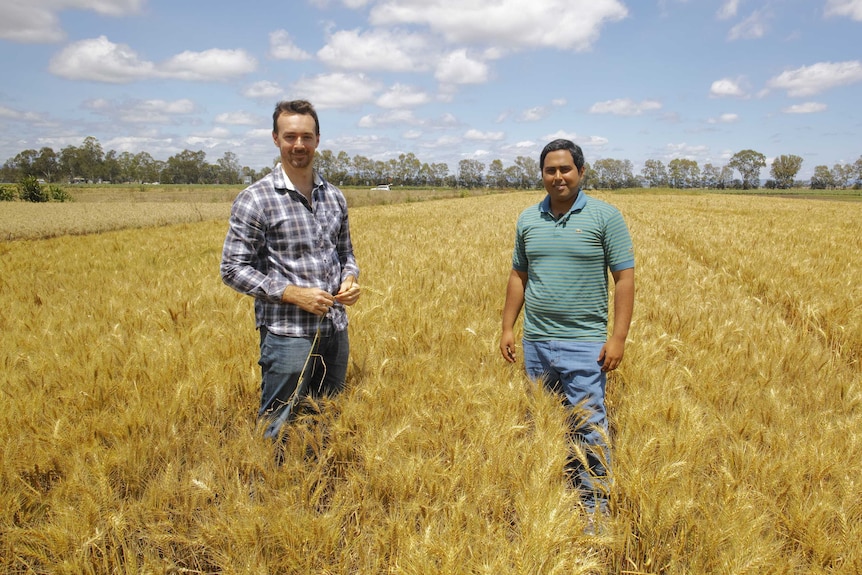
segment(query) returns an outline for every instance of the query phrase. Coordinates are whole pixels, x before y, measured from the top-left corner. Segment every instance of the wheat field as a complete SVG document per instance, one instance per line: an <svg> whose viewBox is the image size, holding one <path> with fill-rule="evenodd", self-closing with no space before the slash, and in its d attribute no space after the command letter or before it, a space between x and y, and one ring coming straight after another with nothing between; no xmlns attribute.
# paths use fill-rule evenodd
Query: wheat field
<svg viewBox="0 0 862 575"><path fill-rule="evenodd" d="M220 284L218 268L227 215L208 221L0 243L0 352L3 367L0 418L0 573L458 574L853 574L862 572L862 246L858 234L862 203L694 194L595 194L621 208L637 248L637 299L625 360L608 384L614 453L613 514L600 535L586 535L576 496L567 490L561 473L567 454L565 413L559 403L498 356L500 318L517 214L542 196L531 192L354 208L350 217L364 295L350 313L351 356L346 393L334 400L311 406L291 428L281 466L255 424L259 379L251 300Z"/></svg>

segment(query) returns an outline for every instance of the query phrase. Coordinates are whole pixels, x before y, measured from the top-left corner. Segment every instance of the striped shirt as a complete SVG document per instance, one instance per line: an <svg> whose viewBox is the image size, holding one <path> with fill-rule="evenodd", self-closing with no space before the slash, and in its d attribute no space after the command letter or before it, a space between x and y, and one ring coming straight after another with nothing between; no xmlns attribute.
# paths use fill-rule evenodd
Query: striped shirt
<svg viewBox="0 0 862 575"><path fill-rule="evenodd" d="M608 273L634 267L633 245L626 225L620 212L611 205L588 196L581 190L569 212L556 220L551 212L549 195L540 203L525 210L519 215L512 264L514 270L527 273L524 313L524 338L529 341L557 340L603 342L607 337L608 309Z"/></svg>
<svg viewBox="0 0 862 575"><path fill-rule="evenodd" d="M254 297L256 327L265 326L273 333L286 336L312 337L320 324L323 336L347 328L347 314L342 304L336 302L327 315L328 320L321 323L319 317L280 300L287 285L320 288L334 295L348 276L359 277L359 270L354 256L349 227L347 204L342 192L315 173L311 205L294 187L279 164L270 174L240 192L233 203L219 271L224 282L237 291Z"/></svg>

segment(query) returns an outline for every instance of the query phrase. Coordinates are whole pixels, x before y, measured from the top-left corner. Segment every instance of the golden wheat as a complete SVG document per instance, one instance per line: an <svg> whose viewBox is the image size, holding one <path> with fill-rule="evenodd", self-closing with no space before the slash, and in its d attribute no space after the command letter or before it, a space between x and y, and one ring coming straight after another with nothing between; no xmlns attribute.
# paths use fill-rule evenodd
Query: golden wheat
<svg viewBox="0 0 862 575"><path fill-rule="evenodd" d="M227 210L219 221L0 243L0 339L4 394L0 425L0 562L5 573L734 573L856 573L862 571L860 315L862 251L855 232L861 204L700 195L600 195L622 209L636 242L638 297L625 363L609 380L614 442L614 513L604 536L586 537L575 500L561 477L566 454L565 414L558 401L535 387L497 352L500 316L517 212L541 198L536 192L353 209L351 218L364 295L350 312L352 353L346 394L312 409L291 428L281 466L255 424L259 377L251 301L220 284L217 272Z"/></svg>

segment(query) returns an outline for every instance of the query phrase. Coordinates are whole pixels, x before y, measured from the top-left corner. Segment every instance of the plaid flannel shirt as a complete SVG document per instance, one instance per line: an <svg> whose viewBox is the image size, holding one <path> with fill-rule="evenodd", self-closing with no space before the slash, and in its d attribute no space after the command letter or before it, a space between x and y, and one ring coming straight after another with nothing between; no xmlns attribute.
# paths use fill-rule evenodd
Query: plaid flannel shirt
<svg viewBox="0 0 862 575"><path fill-rule="evenodd" d="M330 335L333 330L344 330L347 326L347 315L343 305L336 302L322 323L319 317L280 300L287 285L320 288L334 295L339 289L341 282L351 275L358 279L359 271L354 255L349 229L347 204L342 192L315 173L311 204L295 189L279 163L270 174L243 190L233 202L220 268L223 282L237 291L254 297L256 327L265 326L276 335L313 337L319 325L323 336Z"/></svg>

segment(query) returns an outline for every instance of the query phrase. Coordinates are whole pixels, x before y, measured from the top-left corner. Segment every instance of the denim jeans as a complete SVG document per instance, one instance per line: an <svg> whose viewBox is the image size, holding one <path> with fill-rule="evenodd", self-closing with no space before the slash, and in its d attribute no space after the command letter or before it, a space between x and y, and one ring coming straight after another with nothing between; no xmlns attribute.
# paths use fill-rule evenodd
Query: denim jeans
<svg viewBox="0 0 862 575"><path fill-rule="evenodd" d="M305 392L303 396L319 397L336 395L344 389L349 353L349 343L347 330L335 331L328 337L320 337L312 353L313 337L291 337L272 334L263 325L260 329L261 401L258 417L267 424L265 437L276 438L279 434L281 427L293 414L286 411L290 400L296 389L304 367Z"/></svg>
<svg viewBox="0 0 862 575"><path fill-rule="evenodd" d="M564 402L571 410L570 429L574 443L583 447L587 462L586 467L579 457L571 455L566 470L574 487L580 491L582 502L589 511L607 512L609 489L609 477L611 468L610 449L606 441L608 425L605 402L606 377L597 358L604 343L565 341L531 341L523 340L525 369L530 379L541 380L546 389L563 396Z"/></svg>

